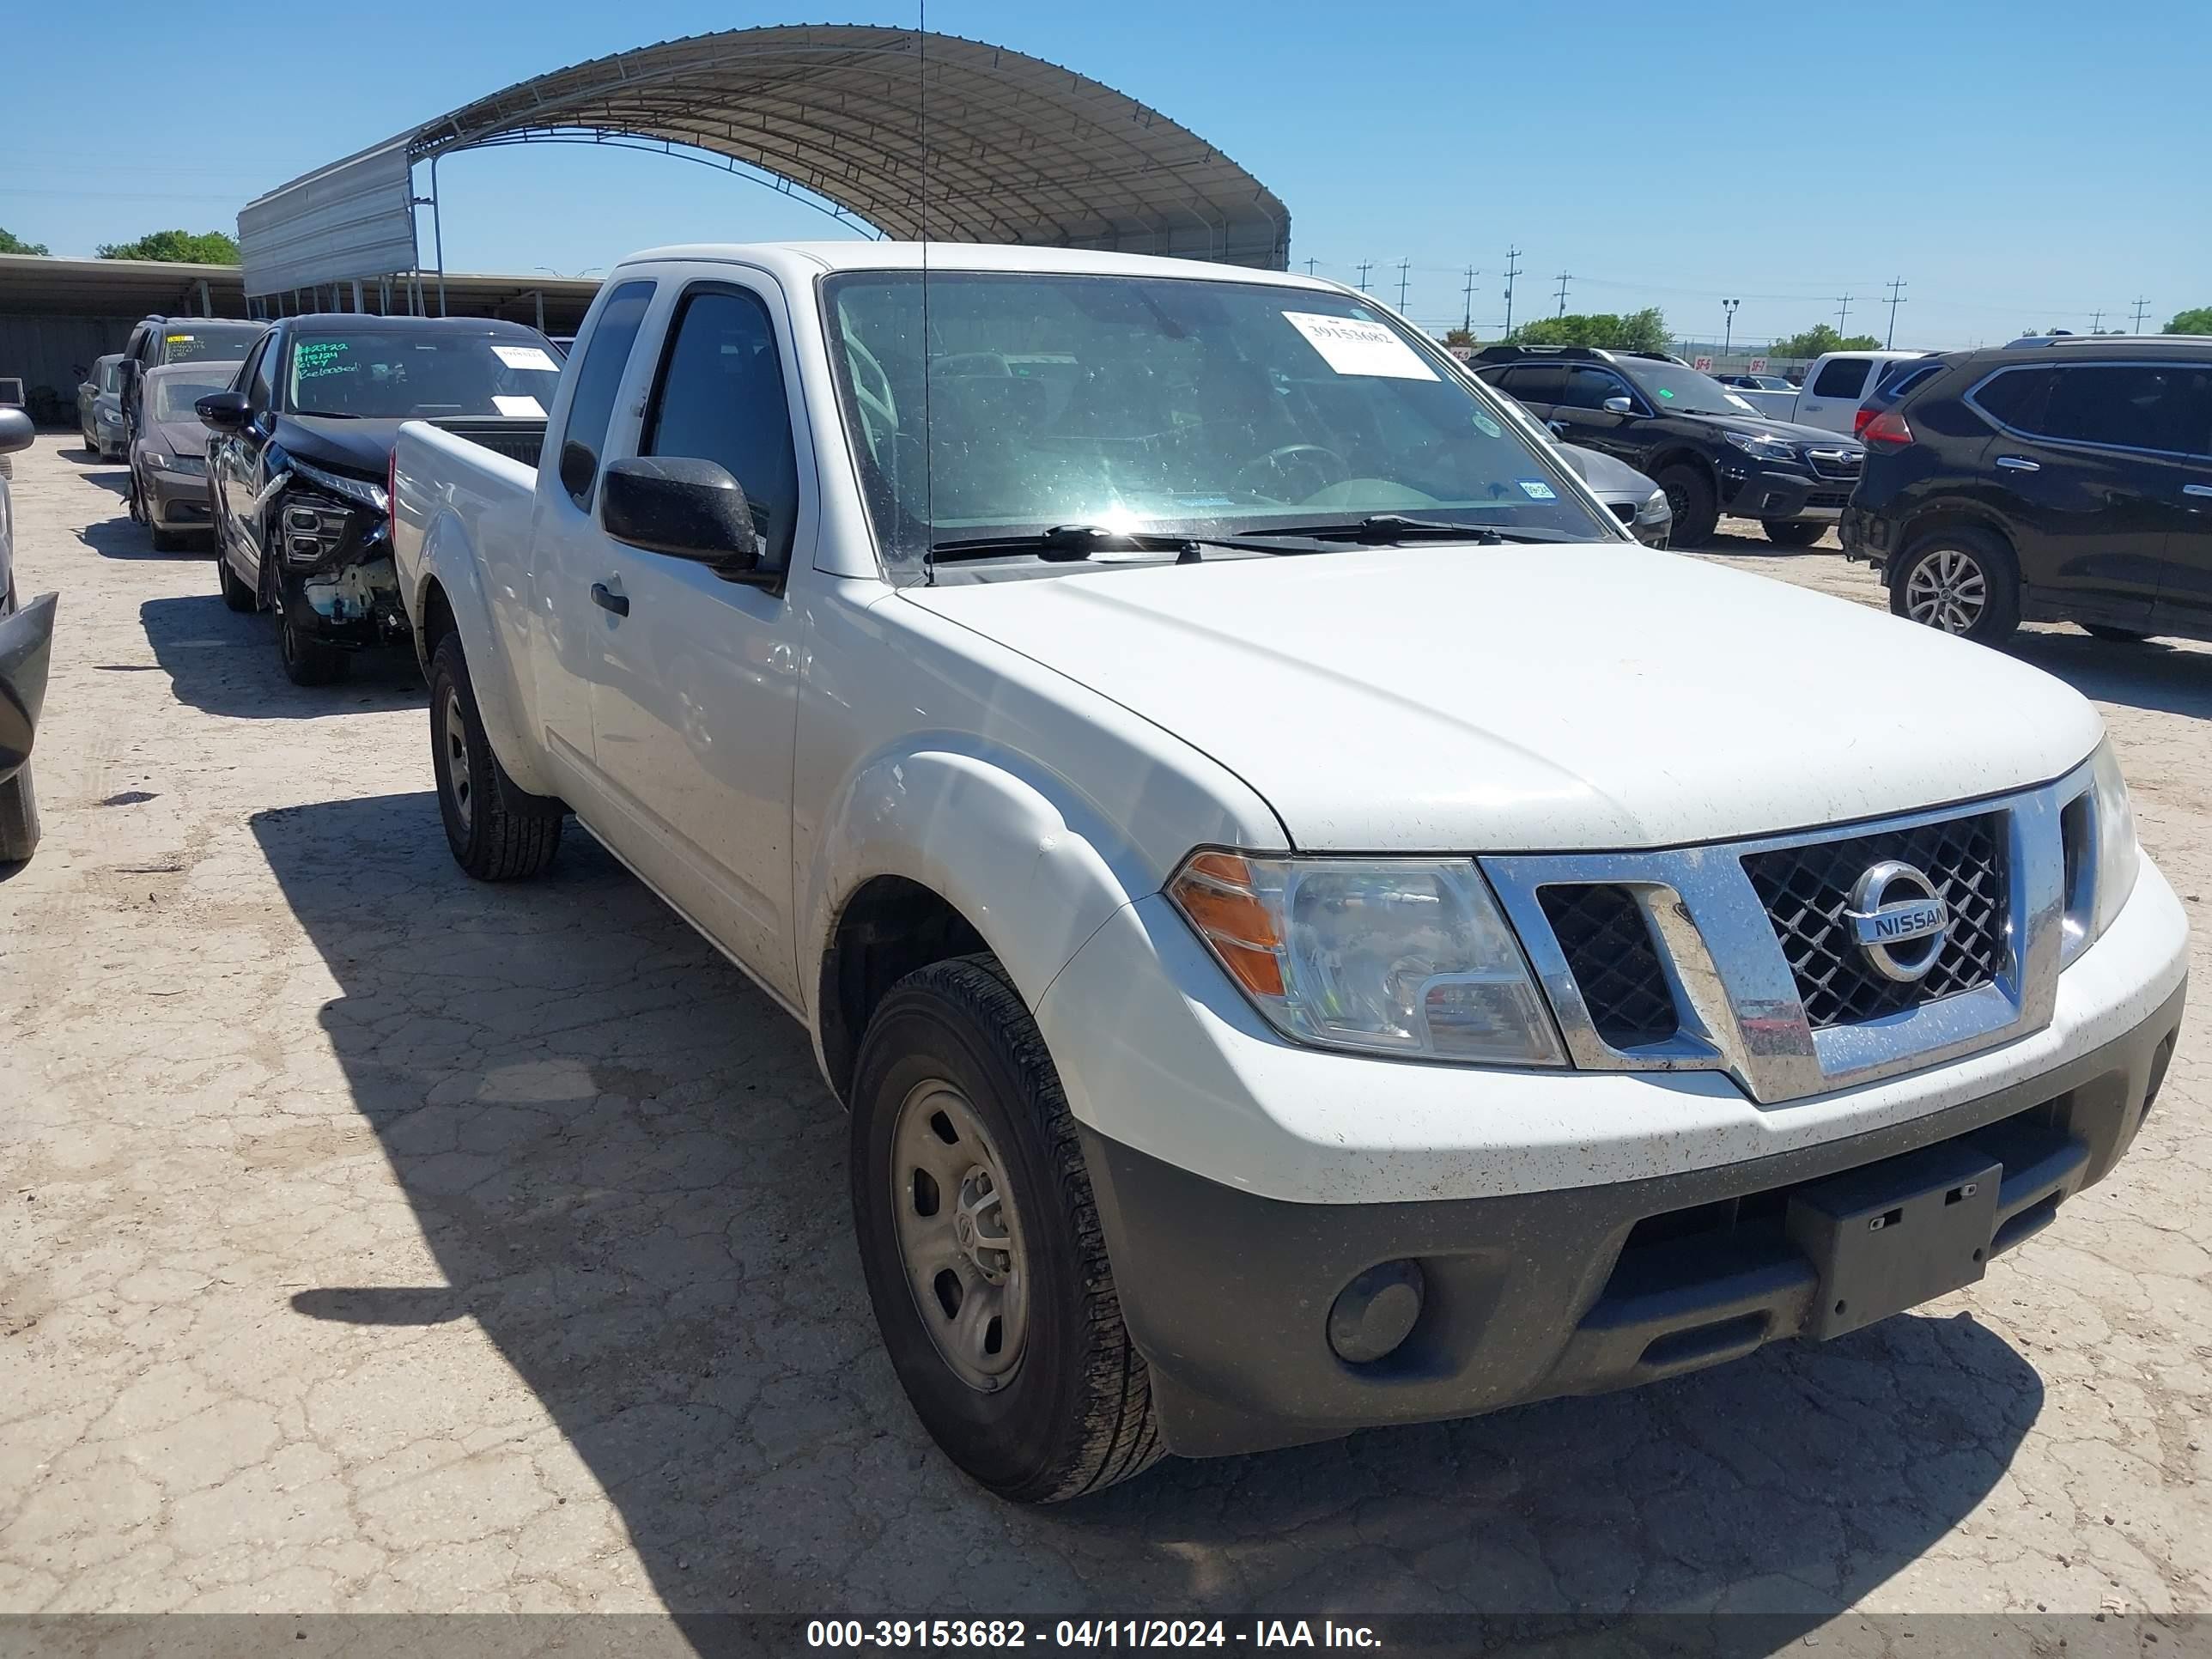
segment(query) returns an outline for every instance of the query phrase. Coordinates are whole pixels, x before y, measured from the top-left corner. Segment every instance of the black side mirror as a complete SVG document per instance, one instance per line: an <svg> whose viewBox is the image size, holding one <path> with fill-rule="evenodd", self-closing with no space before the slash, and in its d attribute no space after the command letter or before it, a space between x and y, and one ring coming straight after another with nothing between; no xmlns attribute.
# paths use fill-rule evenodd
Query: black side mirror
<svg viewBox="0 0 2212 1659"><path fill-rule="evenodd" d="M26 411L14 407L0 407L0 456L30 447L34 440L35 434L33 421Z"/></svg>
<svg viewBox="0 0 2212 1659"><path fill-rule="evenodd" d="M207 394L196 400L194 407L201 421L210 431L219 434L234 433L243 428L250 420L250 406L246 393L228 390Z"/></svg>
<svg viewBox="0 0 2212 1659"><path fill-rule="evenodd" d="M598 464L596 453L588 446L572 439L563 442L560 453L557 475L564 489L572 497L580 501L586 496L596 476Z"/></svg>
<svg viewBox="0 0 2212 1659"><path fill-rule="evenodd" d="M641 457L616 462L605 469L602 483L602 522L610 537L647 550L710 564L721 574L735 577L754 573L759 562L759 538L742 485L720 464L700 459Z"/></svg>

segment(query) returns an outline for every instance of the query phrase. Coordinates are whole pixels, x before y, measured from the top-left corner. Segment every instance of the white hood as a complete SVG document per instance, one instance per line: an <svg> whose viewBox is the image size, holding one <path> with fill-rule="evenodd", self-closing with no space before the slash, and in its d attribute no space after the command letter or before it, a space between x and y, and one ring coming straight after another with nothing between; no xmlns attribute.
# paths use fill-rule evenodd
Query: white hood
<svg viewBox="0 0 2212 1659"><path fill-rule="evenodd" d="M1670 554L1614 545L1429 546L1115 570L905 590L907 599L1054 668L1138 713L1233 770L1272 805L1296 847L1318 850L1491 852L1644 848L1777 832L1947 804L2050 780L2086 757L2102 733L2093 707L2062 682L1994 651L1832 598Z"/></svg>

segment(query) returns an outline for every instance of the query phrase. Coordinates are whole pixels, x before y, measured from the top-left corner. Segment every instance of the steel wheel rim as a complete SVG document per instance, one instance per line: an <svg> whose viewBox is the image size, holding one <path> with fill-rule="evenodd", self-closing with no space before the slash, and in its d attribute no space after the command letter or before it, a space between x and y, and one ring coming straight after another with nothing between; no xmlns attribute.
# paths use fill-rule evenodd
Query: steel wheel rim
<svg viewBox="0 0 2212 1659"><path fill-rule="evenodd" d="M1977 560L1963 550L1943 547L1922 558L1908 574L1905 592L1906 611L1911 620L1955 635L1965 635L1979 622L1988 605L1988 578Z"/></svg>
<svg viewBox="0 0 2212 1659"><path fill-rule="evenodd" d="M1030 1274L1019 1217L1006 1178L1006 1164L964 1094L949 1081L932 1078L915 1085L901 1103L893 1128L890 1194L901 1267L920 1318L944 1363L969 1387L981 1393L994 1393L1009 1383L1024 1351L1030 1295Z"/></svg>
<svg viewBox="0 0 2212 1659"><path fill-rule="evenodd" d="M473 793L465 726L459 710L457 696L449 690L444 701L443 741L447 761L448 793L461 825L465 830L471 819Z"/></svg>

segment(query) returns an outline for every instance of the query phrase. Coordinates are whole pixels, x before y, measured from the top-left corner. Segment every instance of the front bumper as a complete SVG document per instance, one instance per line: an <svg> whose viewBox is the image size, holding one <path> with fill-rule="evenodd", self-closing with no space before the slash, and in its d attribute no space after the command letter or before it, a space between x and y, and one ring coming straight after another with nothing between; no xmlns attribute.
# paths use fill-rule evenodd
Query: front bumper
<svg viewBox="0 0 2212 1659"><path fill-rule="evenodd" d="M1722 471L1720 509L1725 514L1767 521L1816 520L1825 522L1838 520L1848 503L1854 481L1850 478L1828 479L1796 471L1785 471L1751 465L1724 467Z"/></svg>
<svg viewBox="0 0 2212 1659"><path fill-rule="evenodd" d="M2062 1202L2110 1172L2148 1111L2177 1041L2186 987L2179 985L2121 1034L2041 1073L1914 1120L1739 1164L1546 1192L1355 1206L1284 1202L1193 1174L1084 1125L1081 1132L1126 1321L1149 1366L1166 1443L1182 1455L1226 1455L1330 1437L1364 1426L1458 1418L1556 1396L1603 1392L1687 1372L1798 1334L1822 1334L1845 1313L1845 1267L1807 1241L1799 1219L1837 1189L1805 1190L1844 1171L1861 1171L1881 1206L1927 1184L1929 1170L1994 1171L1996 1188L1969 1217L1971 1239L1953 1242L1958 1271L1948 1282L1914 1285L1887 1306L1858 1306L1847 1328L1978 1278L1985 1261L2047 1224ZM1370 1267L1412 1261L1425 1297L1410 1335L1382 1358L1350 1364L1331 1346L1328 1321L1340 1291ZM1920 1249L1917 1233L1896 1236L1911 1261Z"/></svg>
<svg viewBox="0 0 2212 1659"><path fill-rule="evenodd" d="M144 487L143 506L149 523L170 530L212 532L206 476L149 470L143 474Z"/></svg>

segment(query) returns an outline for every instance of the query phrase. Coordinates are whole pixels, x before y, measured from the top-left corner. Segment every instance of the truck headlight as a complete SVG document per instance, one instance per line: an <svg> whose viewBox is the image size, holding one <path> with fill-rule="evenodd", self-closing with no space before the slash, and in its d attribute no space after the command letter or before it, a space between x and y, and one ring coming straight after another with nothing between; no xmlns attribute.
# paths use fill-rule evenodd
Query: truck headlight
<svg viewBox="0 0 2212 1659"><path fill-rule="evenodd" d="M1564 1049L1517 940L1472 860L1273 858L1206 850L1191 855L1168 886L1170 897L1225 970L1267 1020L1287 1036L1316 1045L1413 1058L1530 1066L1564 1066Z"/></svg>
<svg viewBox="0 0 2212 1659"><path fill-rule="evenodd" d="M2062 962L2071 961L2106 933L2130 896L2140 870L2140 848L2130 796L2108 737L2091 757L2089 788L2062 811L2062 835L2064 840L2067 889Z"/></svg>
<svg viewBox="0 0 2212 1659"><path fill-rule="evenodd" d="M1721 434L1726 441L1755 459L1769 462L1794 463L1799 459L1793 445L1765 434L1729 429Z"/></svg>

